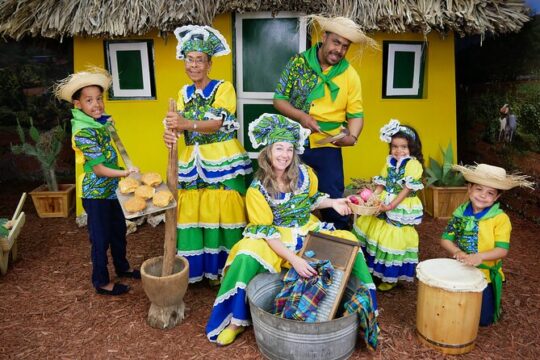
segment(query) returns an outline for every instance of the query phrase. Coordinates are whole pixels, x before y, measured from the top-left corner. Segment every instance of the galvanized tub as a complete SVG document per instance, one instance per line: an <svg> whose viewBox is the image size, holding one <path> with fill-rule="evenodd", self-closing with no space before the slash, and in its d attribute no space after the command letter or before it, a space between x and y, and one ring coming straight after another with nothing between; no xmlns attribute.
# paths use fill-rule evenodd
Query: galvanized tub
<svg viewBox="0 0 540 360"><path fill-rule="evenodd" d="M330 321L311 323L280 318L270 313L274 299L283 286L280 275L276 274L262 273L251 280L247 288L247 295L257 344L261 352L266 358L274 360L307 359L317 360L346 359L350 357L354 350L358 333L358 325L356 315L337 318Z"/></svg>

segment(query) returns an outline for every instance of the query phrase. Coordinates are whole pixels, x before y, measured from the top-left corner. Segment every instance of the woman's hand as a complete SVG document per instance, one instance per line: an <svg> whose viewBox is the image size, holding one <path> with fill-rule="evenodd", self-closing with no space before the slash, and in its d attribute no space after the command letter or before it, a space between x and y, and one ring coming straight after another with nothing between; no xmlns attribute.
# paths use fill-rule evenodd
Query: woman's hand
<svg viewBox="0 0 540 360"><path fill-rule="evenodd" d="M177 139L177 137L176 132L174 132L170 130L165 130L163 137L163 139L167 147L167 148L171 149L174 144L176 143Z"/></svg>
<svg viewBox="0 0 540 360"><path fill-rule="evenodd" d="M309 278L313 276L318 275L317 274L316 270L311 267L307 261L300 257L296 255L295 255L293 259L292 258L290 262L293 267L299 275L305 278Z"/></svg>
<svg viewBox="0 0 540 360"><path fill-rule="evenodd" d="M349 215L353 212L352 211L351 209L348 205L349 200L345 198L342 198L338 199L332 199L332 208L342 216Z"/></svg>
<svg viewBox="0 0 540 360"><path fill-rule="evenodd" d="M177 112L173 111L169 111L166 116L164 120L165 125L168 130L174 130L181 131L186 130L190 128L188 120L178 114Z"/></svg>

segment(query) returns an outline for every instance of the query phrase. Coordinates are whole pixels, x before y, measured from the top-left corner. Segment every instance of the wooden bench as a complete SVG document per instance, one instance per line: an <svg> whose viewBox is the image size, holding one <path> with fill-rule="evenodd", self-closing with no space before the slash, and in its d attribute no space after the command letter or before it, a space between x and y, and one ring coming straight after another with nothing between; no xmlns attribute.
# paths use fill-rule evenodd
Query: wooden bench
<svg viewBox="0 0 540 360"><path fill-rule="evenodd" d="M22 212L22 208L26 199L26 193L23 193L13 216L11 220L12 226L7 237L3 238L0 238L0 274L5 275L7 271L10 254L13 262L17 259L17 239L23 226L25 222L26 217L24 212Z"/></svg>

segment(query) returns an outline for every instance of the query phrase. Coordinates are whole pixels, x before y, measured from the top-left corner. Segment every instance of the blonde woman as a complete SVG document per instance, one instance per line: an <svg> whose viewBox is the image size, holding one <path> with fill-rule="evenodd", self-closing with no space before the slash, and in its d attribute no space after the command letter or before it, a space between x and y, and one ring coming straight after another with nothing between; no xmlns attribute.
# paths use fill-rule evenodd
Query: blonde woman
<svg viewBox="0 0 540 360"><path fill-rule="evenodd" d="M254 276L262 272L279 273L282 268L294 268L299 275L308 278L317 273L306 261L296 254L301 248L308 231L328 231L333 229L333 225L321 222L310 212L316 209L331 208L343 215L351 214L346 199L330 199L327 194L321 193L317 190L318 180L312 169L300 163L298 154L303 152L303 145L310 132L297 123L281 115L271 114L264 114L249 125L249 136L254 148L266 146L259 155L259 169L246 195L246 201L249 223L244 232L244 238L234 246L226 262L222 283L206 328L207 337L220 345L229 345L250 324L249 313L245 289ZM361 252L357 257L352 277L356 283L356 288L361 285L370 290L366 302L372 305L373 313L376 309L375 288ZM356 240L353 234L347 231L339 230L328 232L336 236Z"/></svg>

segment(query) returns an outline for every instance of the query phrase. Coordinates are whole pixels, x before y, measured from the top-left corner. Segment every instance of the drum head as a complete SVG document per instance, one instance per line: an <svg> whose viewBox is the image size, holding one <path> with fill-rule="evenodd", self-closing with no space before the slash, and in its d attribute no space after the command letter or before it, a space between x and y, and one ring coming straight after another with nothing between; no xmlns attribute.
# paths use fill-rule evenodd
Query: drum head
<svg viewBox="0 0 540 360"><path fill-rule="evenodd" d="M432 259L420 262L417 266L416 271L416 276L423 284L453 292L482 292L488 284L482 272L476 268L462 263L453 259L439 258L437 259Z"/></svg>

